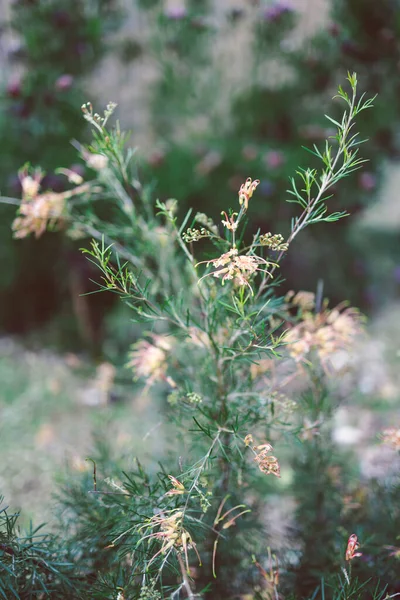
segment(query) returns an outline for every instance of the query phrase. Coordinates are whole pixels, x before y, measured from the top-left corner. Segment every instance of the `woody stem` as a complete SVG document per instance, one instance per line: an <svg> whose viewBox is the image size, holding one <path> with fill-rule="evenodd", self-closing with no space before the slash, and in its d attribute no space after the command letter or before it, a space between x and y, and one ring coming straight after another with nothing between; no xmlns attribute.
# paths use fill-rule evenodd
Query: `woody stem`
<svg viewBox="0 0 400 600"><path fill-rule="evenodd" d="M188 599L194 600L195 597L191 588L183 560L179 552L177 552L177 557L181 572L182 576L182 581L187 594Z"/></svg>

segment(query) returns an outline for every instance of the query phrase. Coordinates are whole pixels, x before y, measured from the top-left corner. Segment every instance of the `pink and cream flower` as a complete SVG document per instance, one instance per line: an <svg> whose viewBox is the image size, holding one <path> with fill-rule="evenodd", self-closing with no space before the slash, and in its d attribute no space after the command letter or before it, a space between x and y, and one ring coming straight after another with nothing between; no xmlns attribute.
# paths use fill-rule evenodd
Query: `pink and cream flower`
<svg viewBox="0 0 400 600"><path fill-rule="evenodd" d="M208 261L203 261L197 264L205 263L212 266L216 269L203 276L200 280L211 275L217 278L221 278L223 284L228 280L234 280L234 283L240 287L245 286L249 288L253 294L252 288L249 282L250 279L257 271L264 272L271 276L273 275L267 270L273 263L255 255L239 255L237 248L233 248L216 259Z"/></svg>

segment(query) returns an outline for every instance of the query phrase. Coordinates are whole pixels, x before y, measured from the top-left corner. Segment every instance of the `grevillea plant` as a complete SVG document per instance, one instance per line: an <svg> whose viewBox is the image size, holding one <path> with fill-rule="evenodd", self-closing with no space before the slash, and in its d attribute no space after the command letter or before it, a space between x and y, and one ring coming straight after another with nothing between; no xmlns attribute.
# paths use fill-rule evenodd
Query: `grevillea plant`
<svg viewBox="0 0 400 600"><path fill-rule="evenodd" d="M133 344L126 363L134 378L144 384L143 394L164 396L166 415L176 426L175 456L165 458L157 475L149 476L138 461L137 471L99 483L100 465L94 465L94 490L66 501L74 524L72 535L79 550L79 567L86 575L88 597L125 599L198 598L278 599L285 572L270 548L268 533L268 494L279 494L285 487L285 452L282 442L296 436L312 437L323 411L316 401L305 415L287 384L309 372L315 380L314 364L322 365L318 377L326 377L333 368L330 358L339 349L348 348L361 329L358 311L341 306L330 310L320 296L302 292L279 296L279 273L297 235L308 226L324 222L335 222L348 214L334 210L333 186L364 163L357 152L360 141L354 129L355 117L372 106L372 100L357 96L357 75L348 74L349 93L340 87L337 98L345 104L341 121L327 117L337 130L322 149L315 146L311 151L320 161L320 170L300 168L290 182L288 199L296 208L287 237L279 232L245 231L260 181L248 177L217 224L204 213L190 211L181 218L177 199L153 200L152 185L140 183L134 149L129 148L127 134L106 125L116 105L109 103L103 117L94 112L90 102L81 107L85 118L93 127L93 142L78 151L95 173L94 180L84 182L77 174L60 168L72 186L61 194L41 188L42 171L25 166L20 173L23 195L13 227L16 237L42 234L45 229L62 228L72 237L94 238L84 251L100 270L99 290L113 292L131 309L133 320L142 325L142 336ZM352 556L357 556L357 537L353 535ZM351 594L336 597L359 597L353 581ZM284 566L288 555L279 559Z"/></svg>

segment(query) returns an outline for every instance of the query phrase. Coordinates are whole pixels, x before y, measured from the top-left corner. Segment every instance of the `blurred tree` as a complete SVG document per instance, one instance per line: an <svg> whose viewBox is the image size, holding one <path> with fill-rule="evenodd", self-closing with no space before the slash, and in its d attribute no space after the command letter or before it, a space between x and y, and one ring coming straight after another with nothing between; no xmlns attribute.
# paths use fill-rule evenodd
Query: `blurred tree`
<svg viewBox="0 0 400 600"><path fill-rule="evenodd" d="M41 165L47 174L44 183L45 188L59 191L63 189L65 178L54 172L59 165L67 166L83 176L85 170L84 163L75 165L76 151L69 143L71 139L84 137L84 121L80 118L79 107L86 99L82 80L97 64L107 49L106 33L118 26L121 17L115 0L15 0L10 7L10 19L2 25L3 36L11 34L18 42L9 51L11 73L1 96L0 134L2 141L0 152L0 188L4 196L20 197L19 169L26 161ZM13 206L1 205L1 248L3 269L0 285L1 328L11 332L22 332L39 327L57 314L67 317L59 321L62 332L67 335L69 330L68 344L73 345L78 333L73 321L67 316L73 313L69 290L79 275L79 267L72 244L66 248L60 236L46 236L39 242L25 240L19 244L13 244L9 227L14 210ZM93 330L89 338L93 344L96 326L92 323L86 325ZM86 327L78 315L79 330L83 331ZM87 272L80 278L86 283Z"/></svg>

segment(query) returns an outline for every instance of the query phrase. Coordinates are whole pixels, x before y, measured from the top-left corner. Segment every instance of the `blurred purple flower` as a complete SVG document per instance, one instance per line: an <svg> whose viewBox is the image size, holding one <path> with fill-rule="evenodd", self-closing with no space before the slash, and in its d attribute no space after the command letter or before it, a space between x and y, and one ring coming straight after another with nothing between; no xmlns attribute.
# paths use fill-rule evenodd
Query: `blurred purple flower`
<svg viewBox="0 0 400 600"><path fill-rule="evenodd" d="M84 56L88 50L88 45L85 41L81 40L82 41L78 41L72 48L74 55L80 58Z"/></svg>
<svg viewBox="0 0 400 600"><path fill-rule="evenodd" d="M243 148L242 150L242 154L243 158L247 161L252 161L256 159L258 155L258 151L257 147L252 144L246 144Z"/></svg>
<svg viewBox="0 0 400 600"><path fill-rule="evenodd" d="M165 9L164 13L166 17L172 20L180 20L186 17L187 15L186 7L177 5L176 6L172 6Z"/></svg>
<svg viewBox="0 0 400 600"><path fill-rule="evenodd" d="M397 265L393 270L393 279L394 277L395 282L400 284L400 265Z"/></svg>
<svg viewBox="0 0 400 600"><path fill-rule="evenodd" d="M283 15L293 13L294 11L293 6L289 3L283 0L282 1L278 1L273 4L264 10L264 19L269 22L275 22L279 20Z"/></svg>
<svg viewBox="0 0 400 600"><path fill-rule="evenodd" d="M264 159L266 164L269 169L276 169L280 167L284 164L285 160L285 158L284 154L280 151L276 150L271 150L265 154Z"/></svg>
<svg viewBox="0 0 400 600"><path fill-rule="evenodd" d="M365 171L359 175L359 185L362 190L369 192L376 188L376 177L373 173L368 171Z"/></svg>
<svg viewBox="0 0 400 600"><path fill-rule="evenodd" d="M275 191L275 186L271 181L267 180L263 180L260 184L258 189L262 196L267 197L269 197L273 195Z"/></svg>
<svg viewBox="0 0 400 600"><path fill-rule="evenodd" d="M57 91L64 91L69 90L72 86L74 81L74 77L72 75L68 74L64 74L57 78L57 79L55 83L55 87Z"/></svg>

